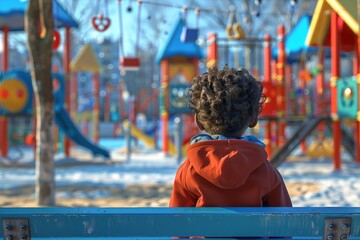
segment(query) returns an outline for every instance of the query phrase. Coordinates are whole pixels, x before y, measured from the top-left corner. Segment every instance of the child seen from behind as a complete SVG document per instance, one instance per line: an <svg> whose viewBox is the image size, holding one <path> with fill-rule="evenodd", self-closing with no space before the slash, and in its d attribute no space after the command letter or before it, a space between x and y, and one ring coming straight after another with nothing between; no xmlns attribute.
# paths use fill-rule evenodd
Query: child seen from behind
<svg viewBox="0 0 360 240"><path fill-rule="evenodd" d="M189 106L195 115L197 126L204 132L193 137L187 150L187 158L177 170L169 206L175 207L288 207L292 205L287 189L279 172L268 161L264 143L254 136L243 136L246 129L256 127L258 120L258 116L262 109L265 98L262 93L263 89L261 82L256 80L246 69L239 70L225 66L222 70L212 66L205 74L194 77L189 93Z"/></svg>

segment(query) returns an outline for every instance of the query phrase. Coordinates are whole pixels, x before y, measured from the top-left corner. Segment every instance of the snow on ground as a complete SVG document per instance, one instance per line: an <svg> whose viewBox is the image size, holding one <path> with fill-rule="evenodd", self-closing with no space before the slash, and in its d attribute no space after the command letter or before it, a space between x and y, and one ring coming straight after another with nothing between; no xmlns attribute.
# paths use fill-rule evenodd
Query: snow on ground
<svg viewBox="0 0 360 240"><path fill-rule="evenodd" d="M343 162L341 170L334 171L332 162L329 160L311 160L313 161L301 162L294 162L284 163L278 168L286 183L299 182L304 183L316 183L321 188L315 192L309 192L296 197L292 197L292 201L294 206L308 207L315 206L338 207L341 206L360 206L360 182L359 184L360 169L359 165L353 162Z"/></svg>
<svg viewBox="0 0 360 240"><path fill-rule="evenodd" d="M126 162L126 155L124 151L120 151L115 142L112 146L109 142L104 143L107 147L112 148L112 158L111 162L101 159L90 160L66 159L60 154L55 157L55 178L57 186L90 186L94 187L91 198L102 197L108 196L109 192L100 189L103 186L111 186L122 187L134 184L172 184L177 169L179 165L178 161L172 156L166 156L159 151L143 149L132 154L129 162ZM342 170L334 172L331 160L311 160L299 162L297 161L286 162L279 166L279 170L287 184L295 183L300 186L309 183L315 183L319 188L315 191L306 191L302 194L298 196L292 197L293 204L298 207L305 206L360 206L360 182L359 184L360 169L359 165L351 161L347 160L342 164ZM0 170L0 190L16 188L35 184L35 174L34 163L31 152L27 151L22 159L15 164L3 164ZM57 196L68 197L74 196L64 192L59 192ZM83 152L79 150L80 156ZM76 194L81 195L81 191Z"/></svg>

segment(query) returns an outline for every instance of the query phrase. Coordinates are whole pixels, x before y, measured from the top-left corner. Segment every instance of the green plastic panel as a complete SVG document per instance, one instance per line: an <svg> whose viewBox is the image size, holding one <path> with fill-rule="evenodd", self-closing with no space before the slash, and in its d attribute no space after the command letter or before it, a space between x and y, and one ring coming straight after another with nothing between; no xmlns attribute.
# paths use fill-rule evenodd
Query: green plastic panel
<svg viewBox="0 0 360 240"><path fill-rule="evenodd" d="M174 84L170 85L169 102L169 110L171 114L191 113L191 111L189 107L188 106L188 90L191 86L188 84L179 84L173 85Z"/></svg>
<svg viewBox="0 0 360 240"><path fill-rule="evenodd" d="M337 95L338 115L340 119L351 119L356 120L358 109L358 88L357 79L354 77L350 77L348 78L342 78L338 79L337 84Z"/></svg>

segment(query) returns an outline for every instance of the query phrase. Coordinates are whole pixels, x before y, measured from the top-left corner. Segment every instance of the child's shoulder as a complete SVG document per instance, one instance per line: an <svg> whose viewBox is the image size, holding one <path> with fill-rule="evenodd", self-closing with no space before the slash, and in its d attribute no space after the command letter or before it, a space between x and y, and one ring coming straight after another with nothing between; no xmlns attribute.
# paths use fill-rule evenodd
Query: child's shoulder
<svg viewBox="0 0 360 240"><path fill-rule="evenodd" d="M205 133L201 133L197 135L195 135L195 136L191 138L190 142L190 146L192 144L194 144L198 142L205 141L214 140L211 136L211 135Z"/></svg>
<svg viewBox="0 0 360 240"><path fill-rule="evenodd" d="M246 135L248 136L244 136L239 139L244 140L252 142L257 144L263 147L265 147L265 145L260 139L255 136L251 135Z"/></svg>
<svg viewBox="0 0 360 240"><path fill-rule="evenodd" d="M265 144L259 139L255 136L250 135L244 136L237 138L230 138L223 135L219 134L210 135L206 133L201 133L191 138L190 143L190 145L195 143L203 141L216 140L221 140L236 139L243 140L255 143L263 147L265 147Z"/></svg>

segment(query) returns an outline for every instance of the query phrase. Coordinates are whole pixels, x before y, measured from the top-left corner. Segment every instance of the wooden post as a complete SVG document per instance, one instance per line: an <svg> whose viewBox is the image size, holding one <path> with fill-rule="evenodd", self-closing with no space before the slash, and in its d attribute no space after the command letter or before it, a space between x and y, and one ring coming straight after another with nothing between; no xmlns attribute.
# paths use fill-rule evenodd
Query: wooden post
<svg viewBox="0 0 360 240"><path fill-rule="evenodd" d="M284 41L285 29L283 25L279 25L278 28L278 60L276 68L277 68L277 90L278 94L277 99L277 104L279 111L278 110L279 126L279 130L278 134L279 140L279 146L282 146L285 142L285 130L286 124L285 119L286 105L285 96L286 98L285 91L285 66L286 62L285 55L285 43Z"/></svg>
<svg viewBox="0 0 360 240"><path fill-rule="evenodd" d="M0 116L0 140L1 156L3 157L7 157L8 153L8 118L5 116ZM8 43L8 38L9 28L4 26L3 31L3 46L2 65L2 70L7 72L8 68L8 50L9 52Z"/></svg>
<svg viewBox="0 0 360 240"><path fill-rule="evenodd" d="M340 170L341 166L340 150L342 141L341 137L341 128L340 121L338 116L337 101L337 86L336 86L340 71L340 32L338 26L338 22L339 18L338 14L334 11L332 11L331 14L331 74L330 84L331 92L331 112L333 132L334 152L333 158L334 162L334 170Z"/></svg>
<svg viewBox="0 0 360 240"><path fill-rule="evenodd" d="M65 27L65 42L63 56L64 54L63 62L63 66L65 77L65 88L66 92L65 99L65 107L68 112L71 113L71 97L70 99L71 93L71 84L70 71L71 51L71 36L70 27L66 26L68 27ZM70 157L70 147L71 145L69 137L65 137L64 142L64 152L66 157Z"/></svg>

